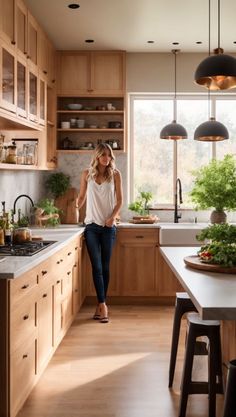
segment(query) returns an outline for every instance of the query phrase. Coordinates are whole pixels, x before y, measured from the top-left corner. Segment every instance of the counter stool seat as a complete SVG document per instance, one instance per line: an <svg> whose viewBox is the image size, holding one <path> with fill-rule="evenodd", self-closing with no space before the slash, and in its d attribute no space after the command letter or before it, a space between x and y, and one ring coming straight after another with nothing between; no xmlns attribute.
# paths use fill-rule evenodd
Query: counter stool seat
<svg viewBox="0 0 236 417"><path fill-rule="evenodd" d="M189 394L208 394L209 400L209 417L215 417L216 409L216 393L223 393L222 365L220 331L220 322L211 320L202 320L198 313L187 313L187 334L185 355L182 379L181 388L180 404L179 413L179 417L185 417L188 397ZM195 351L196 337L203 337L204 335L209 339L208 356L208 381L192 381L192 370Z"/></svg>
<svg viewBox="0 0 236 417"><path fill-rule="evenodd" d="M189 296L186 292L177 292L176 294L175 309L173 327L172 334L171 351L169 369L169 387L172 387L173 383L175 369L176 361L178 346L179 338L181 323L182 316L186 313L193 311L198 311L194 305Z"/></svg>

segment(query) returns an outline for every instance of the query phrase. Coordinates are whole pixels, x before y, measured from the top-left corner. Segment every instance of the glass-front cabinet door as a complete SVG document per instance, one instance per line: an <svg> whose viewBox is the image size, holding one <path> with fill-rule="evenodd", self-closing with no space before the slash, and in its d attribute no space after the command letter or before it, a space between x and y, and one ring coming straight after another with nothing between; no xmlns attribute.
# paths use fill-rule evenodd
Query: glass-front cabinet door
<svg viewBox="0 0 236 417"><path fill-rule="evenodd" d="M1 80L0 81L1 85L0 92L0 107L15 113L16 111L16 62L14 52L11 48L2 43L0 51L0 67L1 65L0 76Z"/></svg>
<svg viewBox="0 0 236 417"><path fill-rule="evenodd" d="M38 121L38 76L32 71L34 70L29 69L29 95L29 120L34 122L37 123Z"/></svg>
<svg viewBox="0 0 236 417"><path fill-rule="evenodd" d="M39 122L41 125L45 125L46 119L46 93L47 95L46 88L46 81L41 78L40 77L39 84Z"/></svg>
<svg viewBox="0 0 236 417"><path fill-rule="evenodd" d="M18 58L17 61L17 115L24 118L27 118L27 90L28 92L27 83L27 69L26 62L23 61Z"/></svg>

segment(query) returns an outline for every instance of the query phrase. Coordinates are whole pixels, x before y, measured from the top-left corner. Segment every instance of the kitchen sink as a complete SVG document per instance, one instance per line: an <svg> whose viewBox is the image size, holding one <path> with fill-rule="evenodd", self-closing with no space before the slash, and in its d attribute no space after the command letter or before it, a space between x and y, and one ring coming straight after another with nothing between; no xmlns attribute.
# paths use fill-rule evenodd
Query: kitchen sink
<svg viewBox="0 0 236 417"><path fill-rule="evenodd" d="M196 246L202 244L196 239L196 235L200 233L200 232L209 225L206 223L197 223L199 224L191 223L160 223L160 236L159 234L160 241L160 245L163 246L167 245L168 246L174 245L175 246Z"/></svg>

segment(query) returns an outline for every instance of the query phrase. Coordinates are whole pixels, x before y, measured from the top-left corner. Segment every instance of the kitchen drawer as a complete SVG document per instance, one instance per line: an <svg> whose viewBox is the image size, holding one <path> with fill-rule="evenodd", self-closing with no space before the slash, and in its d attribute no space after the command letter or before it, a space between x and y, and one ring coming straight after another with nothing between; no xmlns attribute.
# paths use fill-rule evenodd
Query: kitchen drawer
<svg viewBox="0 0 236 417"><path fill-rule="evenodd" d="M36 298L34 301L33 297L27 300L29 301L25 302L20 306L11 311L10 312L10 353L14 352L31 334L33 334L36 329Z"/></svg>
<svg viewBox="0 0 236 417"><path fill-rule="evenodd" d="M38 267L39 275L38 273L39 279L39 286L46 285L52 283L52 281L55 275L55 268L52 256L45 261L41 263Z"/></svg>
<svg viewBox="0 0 236 417"><path fill-rule="evenodd" d="M15 415L19 410L23 404L29 394L31 390L35 380L36 370L36 339L31 335L30 339L25 341L24 345L22 346L10 356L10 415Z"/></svg>
<svg viewBox="0 0 236 417"><path fill-rule="evenodd" d="M62 270L61 266L62 267L69 265L73 265L75 261L78 257L79 249L79 244L78 240L74 240L64 248L59 251L55 254L53 258L55 267L57 271L61 272Z"/></svg>
<svg viewBox="0 0 236 417"><path fill-rule="evenodd" d="M62 280L62 297L64 298L68 296L68 295L72 293L72 285L73 281L72 268L68 268L68 269L64 274L64 276Z"/></svg>
<svg viewBox="0 0 236 417"><path fill-rule="evenodd" d="M123 229L118 230L117 238L118 242L122 243L140 243L138 244L147 243L154 243L158 244L159 240L159 229L156 228L151 230L150 229L140 228L136 228L132 230L130 229Z"/></svg>
<svg viewBox="0 0 236 417"><path fill-rule="evenodd" d="M38 274L39 272L37 268L34 268L24 274L20 277L9 281L10 289L10 308L12 309L16 307L17 305L21 305L24 301L23 302L24 297L27 299L34 296L34 295L37 291L38 285Z"/></svg>

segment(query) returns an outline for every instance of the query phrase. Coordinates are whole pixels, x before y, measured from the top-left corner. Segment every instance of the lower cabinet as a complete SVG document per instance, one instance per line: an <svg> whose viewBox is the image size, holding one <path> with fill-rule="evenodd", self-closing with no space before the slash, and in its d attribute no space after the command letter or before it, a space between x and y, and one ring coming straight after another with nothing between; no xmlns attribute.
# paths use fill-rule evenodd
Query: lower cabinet
<svg viewBox="0 0 236 417"><path fill-rule="evenodd" d="M2 358L0 360L0 378L2 391L0 395L0 417L15 417L48 363L55 350L70 326L83 301L82 288L81 260L82 246L82 237L78 236L62 249L46 260L20 277L9 281L1 280L0 287L0 312L6 326L2 326L0 333L0 350Z"/></svg>
<svg viewBox="0 0 236 417"><path fill-rule="evenodd" d="M119 262L117 262L117 269L119 280L119 292L121 296L153 296L157 295L156 259L156 248L158 244L158 229L130 228L125 229L120 229L118 235L117 244L118 242L118 256Z"/></svg>

